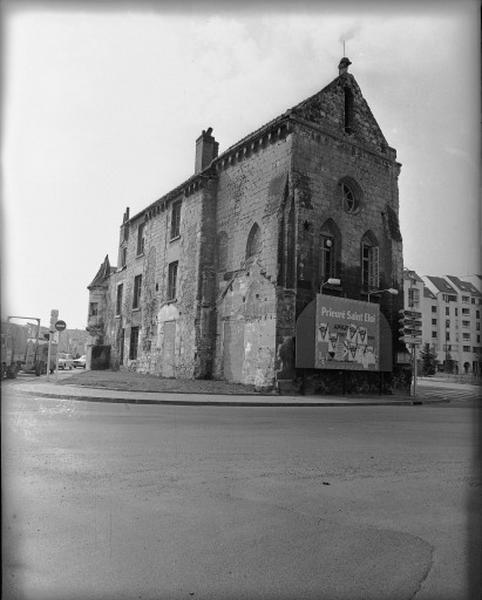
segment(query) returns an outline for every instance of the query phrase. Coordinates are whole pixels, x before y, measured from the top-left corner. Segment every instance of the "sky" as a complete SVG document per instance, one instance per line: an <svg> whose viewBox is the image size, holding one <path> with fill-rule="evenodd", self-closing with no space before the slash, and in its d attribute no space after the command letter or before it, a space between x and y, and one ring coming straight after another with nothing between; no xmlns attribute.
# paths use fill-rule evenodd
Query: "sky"
<svg viewBox="0 0 482 600"><path fill-rule="evenodd" d="M55 307L69 328L86 328L89 284L107 253L116 265L119 229L126 206L133 215L193 175L195 139L210 126L222 150L319 90L335 78L344 40L351 71L391 147L396 148L402 167L399 180L400 215L405 265L423 275L480 273L479 155L480 75L479 5L474 1L399 3L366 2L228 3L186 3L183 10L165 2L4 2L1 23L3 37L1 127L2 175L2 315L38 316L46 326Z"/></svg>

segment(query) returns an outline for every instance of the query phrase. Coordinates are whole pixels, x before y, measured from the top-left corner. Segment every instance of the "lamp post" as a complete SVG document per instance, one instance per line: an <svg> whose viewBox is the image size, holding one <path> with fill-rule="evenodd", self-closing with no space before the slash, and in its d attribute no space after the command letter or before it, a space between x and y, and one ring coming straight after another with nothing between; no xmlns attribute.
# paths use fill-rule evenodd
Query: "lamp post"
<svg viewBox="0 0 482 600"><path fill-rule="evenodd" d="M370 302L370 296L373 295L377 295L386 292L394 296L398 295L398 290L394 288L386 288L388 289L378 290L373 290L368 292L368 296L367 301Z"/></svg>
<svg viewBox="0 0 482 600"><path fill-rule="evenodd" d="M323 292L323 288L325 285L334 286L340 286L341 284L341 280L337 278L329 278L324 282L320 284L320 294L324 293Z"/></svg>

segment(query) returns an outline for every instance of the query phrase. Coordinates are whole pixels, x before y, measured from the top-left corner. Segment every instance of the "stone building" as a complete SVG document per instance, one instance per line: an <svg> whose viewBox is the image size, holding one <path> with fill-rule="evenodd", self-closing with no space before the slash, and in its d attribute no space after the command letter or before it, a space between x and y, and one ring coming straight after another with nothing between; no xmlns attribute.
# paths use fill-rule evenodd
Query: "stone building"
<svg viewBox="0 0 482 600"><path fill-rule="evenodd" d="M220 154L210 127L196 140L194 175L132 217L126 209L120 228L118 267L112 268L107 257L90 285L88 330L92 336L92 357L103 356L103 363L167 377L214 378L266 387L310 377L328 382L338 380L340 364L324 370L298 365L294 348L303 344L304 333L296 339L298 318L311 302L320 301L320 285L324 298L349 299L380 310L383 365L376 371L385 373L387 383L396 364L398 332L397 312L402 306L402 241L399 226L398 178L400 169L395 150L388 145L353 75L347 71L351 61L344 57L339 64L339 75L322 90L251 133ZM356 379L363 387L378 380L374 373L350 373L350 387ZM399 297L383 293L388 287L400 291ZM326 282L338 279L337 286Z"/></svg>

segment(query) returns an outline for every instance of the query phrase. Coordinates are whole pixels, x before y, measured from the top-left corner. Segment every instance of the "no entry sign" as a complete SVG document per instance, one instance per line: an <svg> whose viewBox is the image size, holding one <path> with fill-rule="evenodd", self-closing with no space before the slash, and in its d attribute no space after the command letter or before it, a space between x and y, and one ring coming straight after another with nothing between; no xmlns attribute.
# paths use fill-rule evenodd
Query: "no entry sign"
<svg viewBox="0 0 482 600"><path fill-rule="evenodd" d="M66 322L62 320L58 320L55 324L55 329L58 331L62 331L66 329Z"/></svg>

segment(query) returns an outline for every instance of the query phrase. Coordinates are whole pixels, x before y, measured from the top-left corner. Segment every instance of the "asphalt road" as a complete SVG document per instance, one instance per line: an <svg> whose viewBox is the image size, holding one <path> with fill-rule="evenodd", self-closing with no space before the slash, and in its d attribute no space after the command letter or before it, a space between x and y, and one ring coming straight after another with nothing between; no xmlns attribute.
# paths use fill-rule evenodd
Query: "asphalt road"
<svg viewBox="0 0 482 600"><path fill-rule="evenodd" d="M166 599L247 600L393 600L475 600L474 573L469 572L476 539L476 491L480 489L472 462L474 450L474 412L458 405L292 408L146 406L59 400L24 396L15 385L2 387L2 433L4 598L46 600L162 600Z"/></svg>

